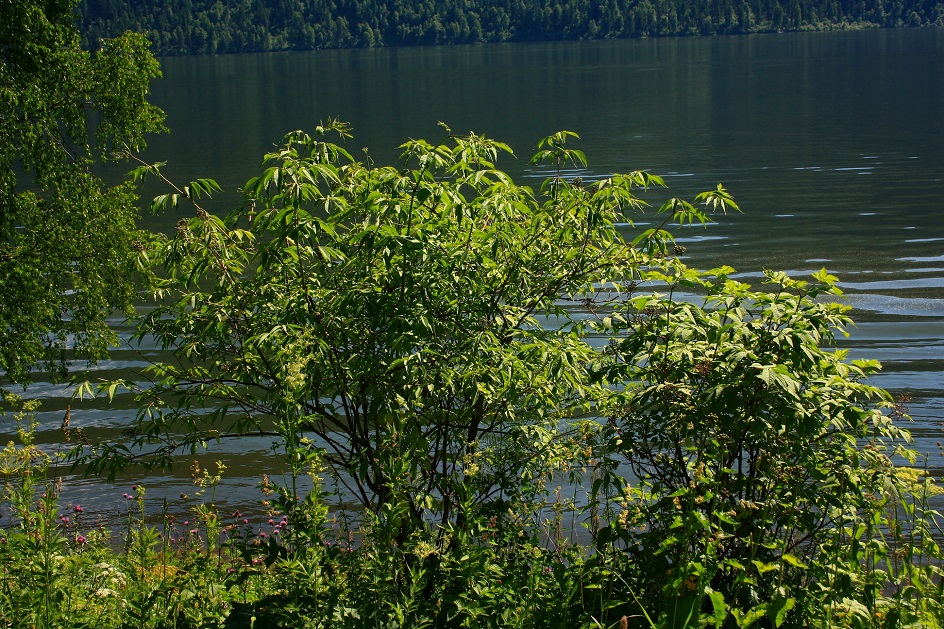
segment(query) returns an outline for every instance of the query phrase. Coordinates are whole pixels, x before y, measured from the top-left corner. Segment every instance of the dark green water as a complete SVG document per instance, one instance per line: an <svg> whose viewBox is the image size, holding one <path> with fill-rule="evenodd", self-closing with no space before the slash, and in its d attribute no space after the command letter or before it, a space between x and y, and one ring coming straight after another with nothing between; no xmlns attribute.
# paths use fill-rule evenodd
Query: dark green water
<svg viewBox="0 0 944 629"><path fill-rule="evenodd" d="M717 217L714 225L679 232L693 266L733 265L749 279L769 267L801 274L823 267L840 276L860 324L848 343L854 356L879 358L886 369L874 382L898 393L910 392L917 449L934 454L933 467L944 467L938 451L944 402L944 29L821 33L714 38L345 51L164 59L164 79L154 86L154 101L167 111L171 135L152 140L147 158L170 162L165 170L175 180L215 177L227 191L213 206L222 214L239 203L238 187L256 172L262 156L287 131L311 126L332 115L352 123L355 135L350 150L368 146L374 161L387 164L397 157L396 147L408 137L441 138L440 120L458 132L473 130L510 143L519 157L499 164L518 178L536 185L544 173L531 171L526 163L538 139L562 128L578 132L590 162L584 178L643 168L664 175L677 196L688 196L722 182L734 194L745 213ZM218 497L239 505L258 498L255 488L263 471L275 472L267 443L244 442L208 454L229 464L228 483ZM115 434L133 413L127 399L116 407L97 402L73 405L73 424ZM101 513L115 513L126 489L66 477L66 500L97 504ZM54 447L68 393L41 383L33 392L45 396L42 440ZM174 475L146 479L152 497L188 492L189 457L183 457ZM135 351L122 349L102 369L106 376L132 374L145 363ZM180 217L149 219L154 227L169 227Z"/></svg>

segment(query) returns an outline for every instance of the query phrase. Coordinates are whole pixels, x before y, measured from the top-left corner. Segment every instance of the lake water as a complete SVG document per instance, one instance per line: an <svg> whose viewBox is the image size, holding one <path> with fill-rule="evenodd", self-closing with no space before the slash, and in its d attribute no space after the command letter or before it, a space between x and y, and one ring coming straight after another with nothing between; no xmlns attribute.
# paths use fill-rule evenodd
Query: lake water
<svg viewBox="0 0 944 629"><path fill-rule="evenodd" d="M845 343L855 356L881 359L885 369L873 383L909 397L917 450L932 454L932 468L944 468L938 448L944 414L944 29L921 29L673 39L318 52L163 59L164 79L154 85L154 102L165 109L172 134L152 140L146 158L168 162L165 172L178 181L212 176L228 191L210 206L223 215L239 201L238 187L256 172L263 154L289 130L310 128L331 115L353 124L352 152L366 145L375 161L389 164L397 155L396 147L408 137L441 138L440 120L457 132L473 130L510 143L519 158L498 164L519 179L536 184L543 174L530 171L527 162L538 139L562 128L578 132L590 164L584 177L643 168L665 176L675 196L689 196L723 182L745 212L717 217L716 224L679 233L691 265L705 268L727 262L749 279L770 267L801 275L823 267L840 277L859 325ZM218 500L244 506L260 497L255 489L263 472L278 472L264 442L246 442L211 451L204 460L221 459L229 466ZM115 486L72 477L63 467L64 502L80 502L107 517L118 512L135 474ZM120 396L112 406L100 401L73 403L72 422L94 435L118 434L134 412L129 399ZM63 388L40 382L29 393L44 398L40 441L55 449L68 394ZM172 474L145 478L150 497L169 496L180 509L179 492L193 494L186 455ZM100 369L103 376L127 375L146 364L135 348L120 348ZM148 218L148 226L167 229L179 216Z"/></svg>

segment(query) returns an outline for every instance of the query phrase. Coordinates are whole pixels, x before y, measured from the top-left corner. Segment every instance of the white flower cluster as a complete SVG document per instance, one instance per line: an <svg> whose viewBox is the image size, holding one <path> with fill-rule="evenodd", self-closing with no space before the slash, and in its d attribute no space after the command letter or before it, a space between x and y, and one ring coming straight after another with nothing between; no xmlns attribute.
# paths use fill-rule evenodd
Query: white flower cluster
<svg viewBox="0 0 944 629"><path fill-rule="evenodd" d="M122 588L126 585L127 581L126 575L113 565L106 563L100 563L93 566L100 571L99 582L103 585L95 592L95 596L100 598L119 597L117 589Z"/></svg>

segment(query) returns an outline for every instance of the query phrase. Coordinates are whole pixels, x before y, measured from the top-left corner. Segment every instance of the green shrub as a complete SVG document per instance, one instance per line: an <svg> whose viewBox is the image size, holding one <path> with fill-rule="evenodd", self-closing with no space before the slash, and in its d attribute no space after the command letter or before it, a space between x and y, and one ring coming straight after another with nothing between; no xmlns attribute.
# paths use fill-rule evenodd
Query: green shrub
<svg viewBox="0 0 944 629"><path fill-rule="evenodd" d="M540 142L534 161L549 174L538 192L516 184L494 164L510 148L481 136L447 137L440 145L407 141L400 170L357 162L324 134L348 135L346 125L333 121L311 135L294 131L246 186L246 205L222 220L202 209L200 197L217 189L204 179L154 200L158 209L191 200L197 211L153 252L156 308L138 322L140 337L156 338L174 359L150 368L153 387L138 392L141 411L130 443L83 444L73 454L93 472L114 472L133 460L169 465L182 449L196 450L215 440L271 435L288 480L264 486L289 527L281 539L243 536L228 546L236 577L218 571L224 547L214 542L221 526L210 506L197 514L207 540L181 555L188 585L149 585L179 623L223 622L221 583L244 593L230 619L255 618L275 626L628 626L890 626L934 621L940 614L937 517L921 492L908 492L889 455L910 455L889 394L865 382L876 361L850 361L831 342L851 322L825 269L806 282L770 271L763 291L734 280L728 267L702 274L683 265L667 225L707 221L706 211L737 207L721 185L689 202L671 198L660 205L661 225L639 231L630 218L647 205L639 195L664 185L659 177L639 172L588 181L562 178L564 167L587 165L583 154L566 146L574 135L563 131ZM358 507L346 521L350 536L333 545L319 477L323 472L333 490ZM586 482L589 501L585 509L555 499L550 487L568 475L576 487ZM561 530L565 514L589 528L593 548L569 543ZM154 561L146 528L131 539L139 565ZM314 493L300 490L306 473L316 478ZM156 166L141 166L136 175L161 174ZM128 381L100 384L109 395Z"/></svg>
<svg viewBox="0 0 944 629"><path fill-rule="evenodd" d="M627 581L651 612L668 620L667 626L697 626L701 621L724 627L730 615L740 626L752 617L774 625L807 626L825 621L831 601L858 600L873 614L882 580L868 577L865 563L877 560L872 544L885 512L884 494L895 478L889 455L908 435L893 423L889 393L865 383L866 376L880 367L876 361L847 361L844 351L832 348L833 335L849 325L848 308L823 297L839 296L835 278L821 270L809 283L768 271L768 289L761 292L731 278L732 269L724 268L702 275L675 261L662 273L649 275L664 287L665 294L634 294L604 323L613 339L597 368L598 377L621 386L608 400L601 480L618 502L616 516L598 538L599 547L628 554Z"/></svg>
<svg viewBox="0 0 944 629"><path fill-rule="evenodd" d="M154 386L140 393L140 415L132 445L113 443L84 454L93 471L112 470L134 456L168 464L177 452L218 439L274 435L293 478L311 457L322 458L332 479L366 509L395 543L428 526L464 528L474 513L489 518L517 500L542 496L549 475L570 465L572 419L592 409L586 366L596 355L574 306L611 298L600 286L641 271L671 238L663 229L647 230L630 246L616 224L645 205L636 192L662 182L646 172L617 175L588 184L560 178L563 167L586 164L582 153L564 147L571 133L562 132L542 141L533 163L550 166L541 194L515 183L493 163L509 147L480 136L449 136L438 146L415 140L403 144L403 169L360 163L321 136L333 132L346 136L346 125L333 121L312 136L298 131L286 136L282 149L267 155L265 172L246 183L247 204L222 220L199 208L153 256L162 263L155 296L158 306L140 321L140 335L155 338L176 360L150 368ZM203 180L155 201L161 207L214 190L215 183ZM662 208L669 220L705 220L704 213L674 198ZM723 207L731 201L721 187L699 199Z"/></svg>

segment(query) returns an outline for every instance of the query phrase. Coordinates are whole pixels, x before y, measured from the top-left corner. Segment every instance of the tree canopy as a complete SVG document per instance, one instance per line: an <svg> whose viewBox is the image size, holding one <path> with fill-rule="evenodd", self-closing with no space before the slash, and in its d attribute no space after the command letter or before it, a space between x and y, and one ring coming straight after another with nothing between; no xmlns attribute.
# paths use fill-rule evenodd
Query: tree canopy
<svg viewBox="0 0 944 629"><path fill-rule="evenodd" d="M140 0L82 0L79 9L82 32L88 44L130 29L146 33L158 54L206 54L335 48L457 44L485 42L600 39L818 30L854 27L893 27L944 24L944 5L938 0L683 0L506 0L499 2L476 0L379 1L375 0L244 0L224 3L217 0Z"/></svg>
<svg viewBox="0 0 944 629"><path fill-rule="evenodd" d="M93 164L124 150L141 150L145 134L162 129L163 112L148 103L149 81L160 73L144 36L129 33L105 42L94 52L83 51L74 21L73 0L0 2L0 376L14 383L28 383L32 368L39 366L61 377L70 358L100 359L114 338L105 320L110 312L128 310L136 293L132 282L134 259L146 238L136 230L136 198L131 185L106 186L92 171Z"/></svg>

